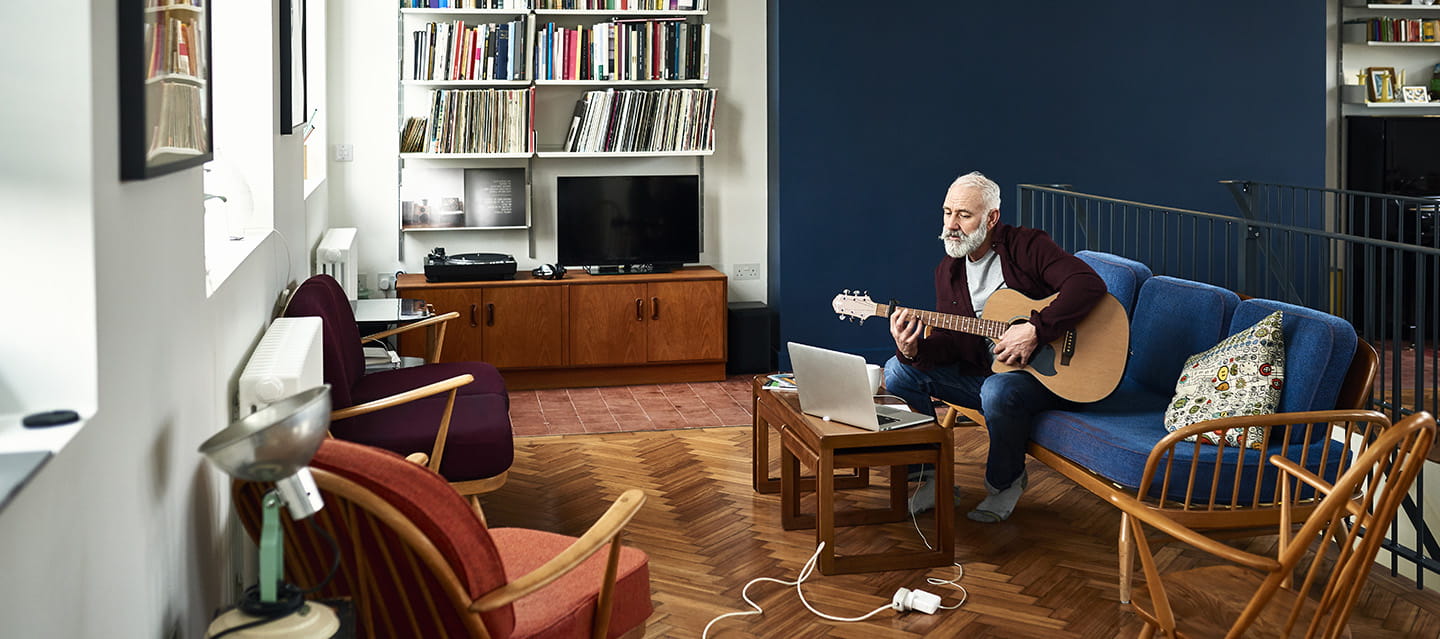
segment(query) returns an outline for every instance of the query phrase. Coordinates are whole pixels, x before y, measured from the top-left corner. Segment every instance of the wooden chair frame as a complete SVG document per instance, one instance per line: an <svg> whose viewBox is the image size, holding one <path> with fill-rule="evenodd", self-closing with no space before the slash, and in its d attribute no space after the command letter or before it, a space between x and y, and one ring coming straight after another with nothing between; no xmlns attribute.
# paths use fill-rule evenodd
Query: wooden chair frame
<svg viewBox="0 0 1440 639"><path fill-rule="evenodd" d="M329 499L327 509L355 534L368 527L367 535L382 535L380 524L391 529L404 543L409 553L372 557L351 545L352 589L360 622L366 627L385 629L403 637L406 629L414 627L411 617L427 613L438 620L439 597L450 603L474 638L490 639L480 613L507 606L564 576L608 544L607 563L591 634L594 639L605 639L609 626L623 530L647 500L642 489L627 489L588 530L569 547L534 570L472 601L456 573L433 543L407 516L370 490L340 475L321 469L312 469L318 488L342 500ZM425 605L379 599L379 582L398 572L413 574L423 569L431 571L444 592L414 593ZM623 636L638 638L644 634L644 623ZM298 527L286 534L299 534ZM319 572L312 566L309 573Z"/></svg>
<svg viewBox="0 0 1440 639"><path fill-rule="evenodd" d="M1147 625L1140 637L1176 637L1176 618L1142 525L1148 524L1164 534L1227 561L1267 574L1226 636L1241 637L1283 590L1292 607L1284 622L1285 637L1299 623L1307 623L1305 637L1341 637L1390 522L1426 460L1435 436L1435 419L1427 413L1417 413L1375 435L1371 443L1356 455L1355 463L1332 485L1292 460L1275 454L1268 461L1282 472L1277 525L1279 540L1277 557L1260 556L1224 544L1177 521L1172 514L1121 493L1109 493L1108 500L1126 514L1126 524L1136 542L1154 610L1133 607ZM1295 499L1299 482L1315 490L1320 497L1308 500ZM1306 559L1310 562L1297 589L1293 577ZM1318 602L1306 599L1320 585ZM1333 565L1326 559L1333 546ZM1303 526L1293 535L1294 526L1303 521ZM1308 553L1317 542L1313 557Z"/></svg>
<svg viewBox="0 0 1440 639"><path fill-rule="evenodd" d="M443 457L455 400L460 388L474 381L473 375L462 374L405 392L331 412L332 422L396 406L445 392L449 394L432 449L417 461L438 473ZM438 363L443 347L446 326L451 319L459 318L459 313L451 311L402 326L362 337L362 343L381 339L421 328L427 329L425 362L429 364ZM509 476L507 471L495 476L482 479L453 482L451 484L460 494L467 497L479 516L485 519L477 495L499 490L506 482Z"/></svg>
<svg viewBox="0 0 1440 639"><path fill-rule="evenodd" d="M1260 495L1258 484L1251 495L1215 495L1211 485L1200 485L1195 478L1201 464L1217 464L1227 449L1222 446L1202 457L1198 454L1199 444L1182 440L1193 434L1234 427L1254 427L1266 430L1266 441L1290 441L1297 428L1313 428L1318 424L1328 424L1334 433L1343 433L1347 456L1339 462L1338 476L1363 452L1368 444L1390 422L1383 414L1366 409L1378 369L1378 354L1366 341L1360 339L1337 398L1338 410L1237 417L1203 421L1168 434L1149 454L1139 490L1121 485L1031 441L1027 453L1101 498L1108 499L1115 495L1131 495L1150 510L1166 514L1178 523L1193 529L1213 531L1228 536L1253 536L1280 522L1279 495ZM1119 596L1122 603L1130 603L1134 568L1135 545L1129 514L1122 512L1118 538ZM975 410L953 405L941 420L942 425L953 425L962 417L983 425L983 417ZM1186 495L1207 496L1182 502L1148 497L1152 487L1159 485L1162 494L1182 485ZM1190 464L1182 467L1173 462L1177 445L1197 446L1197 453ZM1315 504L1294 508L1295 524L1302 523ZM1239 468L1232 482L1238 485L1239 473L1255 466Z"/></svg>
<svg viewBox="0 0 1440 639"><path fill-rule="evenodd" d="M425 319L403 325L396 328L360 337L362 343L378 341L414 330L423 328L427 330L426 338L425 363L430 364L438 363L440 358L449 321L459 317L459 313L454 311L435 316L433 307L426 306L430 309L431 315Z"/></svg>

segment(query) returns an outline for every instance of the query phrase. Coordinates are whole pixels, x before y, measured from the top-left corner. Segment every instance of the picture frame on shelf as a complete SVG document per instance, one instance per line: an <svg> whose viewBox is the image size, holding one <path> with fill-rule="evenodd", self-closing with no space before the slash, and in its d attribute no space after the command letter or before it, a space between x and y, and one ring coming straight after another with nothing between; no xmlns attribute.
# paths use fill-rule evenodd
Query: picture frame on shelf
<svg viewBox="0 0 1440 639"><path fill-rule="evenodd" d="M1423 86L1404 86L1402 89L1403 102L1408 104L1421 103L1429 103L1429 91L1427 87Z"/></svg>
<svg viewBox="0 0 1440 639"><path fill-rule="evenodd" d="M1366 71L1367 100L1373 102L1394 102L1396 98L1396 91L1395 72L1393 67L1368 67Z"/></svg>
<svg viewBox="0 0 1440 639"><path fill-rule="evenodd" d="M280 52L280 115L279 134L290 135L305 122L307 110L306 75L306 23L305 0L280 0L280 13L279 17L281 41Z"/></svg>
<svg viewBox="0 0 1440 639"><path fill-rule="evenodd" d="M405 167L402 171L400 221L402 231L524 229L530 226L529 206L530 196L529 176L525 167L463 168L431 168Z"/></svg>
<svg viewBox="0 0 1440 639"><path fill-rule="evenodd" d="M117 8L117 71L119 102L120 176L122 180L146 179L204 164L213 158L213 103L211 81L210 15L207 2L192 0L148 0L144 2L121 2Z"/></svg>

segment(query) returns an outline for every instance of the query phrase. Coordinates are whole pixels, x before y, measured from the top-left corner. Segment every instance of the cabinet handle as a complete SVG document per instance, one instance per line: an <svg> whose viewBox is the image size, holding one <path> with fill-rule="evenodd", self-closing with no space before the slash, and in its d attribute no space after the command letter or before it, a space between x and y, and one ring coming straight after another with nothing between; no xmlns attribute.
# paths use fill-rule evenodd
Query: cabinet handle
<svg viewBox="0 0 1440 639"><path fill-rule="evenodd" d="M478 320L477 313L478 309L476 304L470 304L469 322L471 327L478 327Z"/></svg>
<svg viewBox="0 0 1440 639"><path fill-rule="evenodd" d="M635 301L636 321L644 321L643 310L643 299L637 298Z"/></svg>
<svg viewBox="0 0 1440 639"><path fill-rule="evenodd" d="M495 306L492 302L486 305L487 316L486 325L489 326L494 326L495 318Z"/></svg>
<svg viewBox="0 0 1440 639"><path fill-rule="evenodd" d="M652 320L660 320L659 302L658 297L652 297Z"/></svg>

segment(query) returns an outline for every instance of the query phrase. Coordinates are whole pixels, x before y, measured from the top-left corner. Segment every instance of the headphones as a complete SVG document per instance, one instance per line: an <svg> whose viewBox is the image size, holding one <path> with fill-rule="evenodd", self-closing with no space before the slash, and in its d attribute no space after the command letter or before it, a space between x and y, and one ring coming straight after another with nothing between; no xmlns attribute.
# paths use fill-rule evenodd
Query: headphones
<svg viewBox="0 0 1440 639"><path fill-rule="evenodd" d="M533 276L539 279L552 280L562 279L566 273L566 269L562 266L558 264L544 264L531 271Z"/></svg>

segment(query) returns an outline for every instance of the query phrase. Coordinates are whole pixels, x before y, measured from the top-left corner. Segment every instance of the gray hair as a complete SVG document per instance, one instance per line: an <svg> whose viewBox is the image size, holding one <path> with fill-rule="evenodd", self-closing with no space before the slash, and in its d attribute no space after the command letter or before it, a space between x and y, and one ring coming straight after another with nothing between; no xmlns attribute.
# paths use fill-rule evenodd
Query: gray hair
<svg viewBox="0 0 1440 639"><path fill-rule="evenodd" d="M949 188L962 187L976 188L981 192L981 204L985 210L981 213L987 215L989 211L999 209L1001 202L1001 193L999 185L978 171L972 172L958 177Z"/></svg>

